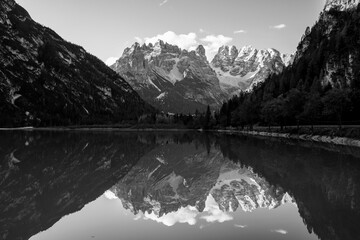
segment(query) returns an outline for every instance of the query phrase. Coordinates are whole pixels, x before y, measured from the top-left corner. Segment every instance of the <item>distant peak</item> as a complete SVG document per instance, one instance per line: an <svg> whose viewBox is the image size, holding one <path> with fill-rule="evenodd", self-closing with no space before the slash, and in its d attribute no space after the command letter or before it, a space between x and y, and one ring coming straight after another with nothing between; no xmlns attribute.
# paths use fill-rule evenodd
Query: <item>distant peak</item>
<svg viewBox="0 0 360 240"><path fill-rule="evenodd" d="M196 53L197 53L202 56L205 56L206 52L204 46L203 45L199 45L196 49Z"/></svg>
<svg viewBox="0 0 360 240"><path fill-rule="evenodd" d="M332 9L334 9L338 10L343 11L357 7L360 2L360 0L326 0L326 2L325 6L324 11L328 11Z"/></svg>
<svg viewBox="0 0 360 240"><path fill-rule="evenodd" d="M164 46L165 44L163 40L159 39L155 42L154 46L155 45L156 47L156 45L160 46Z"/></svg>

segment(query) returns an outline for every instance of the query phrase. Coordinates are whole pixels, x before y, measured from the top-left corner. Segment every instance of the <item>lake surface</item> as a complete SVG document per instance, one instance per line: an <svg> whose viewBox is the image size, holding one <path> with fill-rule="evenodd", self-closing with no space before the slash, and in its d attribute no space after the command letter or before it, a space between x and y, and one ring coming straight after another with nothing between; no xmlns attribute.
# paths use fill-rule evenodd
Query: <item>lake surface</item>
<svg viewBox="0 0 360 240"><path fill-rule="evenodd" d="M352 240L360 238L360 149L277 139L264 139L251 137L187 132L150 133L124 132L82 132L18 131L12 132L0 132L0 239L8 240L25 239L37 240L134 239L275 239L300 239Z"/></svg>

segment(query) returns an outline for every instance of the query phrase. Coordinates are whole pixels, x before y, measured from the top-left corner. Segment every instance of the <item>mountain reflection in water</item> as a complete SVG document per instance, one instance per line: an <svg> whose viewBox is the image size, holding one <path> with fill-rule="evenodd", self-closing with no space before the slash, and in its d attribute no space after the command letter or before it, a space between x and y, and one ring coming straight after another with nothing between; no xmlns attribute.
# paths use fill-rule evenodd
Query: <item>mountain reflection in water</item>
<svg viewBox="0 0 360 240"><path fill-rule="evenodd" d="M102 224L108 228L107 233L95 232L75 239L114 239L113 235L121 234L122 239L179 239L187 238L208 239L218 239L221 235L225 239L278 239L280 235L284 239L357 239L360 234L358 223L360 219L360 150L299 142L224 135L212 135L188 132L178 133L115 133L93 132L0 132L0 239L66 239L66 230L74 238L70 225L77 224L76 228L80 229L98 216ZM103 197L121 202L122 210L109 209L112 204ZM160 226L172 226L166 230ZM153 220L156 225L152 225L148 220ZM74 220L82 216L83 221ZM105 215L102 220L100 212Z"/></svg>

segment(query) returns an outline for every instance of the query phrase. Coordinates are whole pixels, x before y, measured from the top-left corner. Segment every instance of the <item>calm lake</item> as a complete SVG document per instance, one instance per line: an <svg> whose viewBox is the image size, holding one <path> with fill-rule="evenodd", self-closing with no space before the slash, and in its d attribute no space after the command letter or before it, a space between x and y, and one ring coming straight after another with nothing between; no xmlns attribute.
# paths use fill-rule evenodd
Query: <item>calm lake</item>
<svg viewBox="0 0 360 240"><path fill-rule="evenodd" d="M8 240L27 239L35 240L94 239L114 240L149 239L157 240L168 239L257 239L279 239L304 240L308 239L343 240L360 239L360 149L277 139L271 139L190 132L79 132L24 131L4 132L0 133L0 239Z"/></svg>

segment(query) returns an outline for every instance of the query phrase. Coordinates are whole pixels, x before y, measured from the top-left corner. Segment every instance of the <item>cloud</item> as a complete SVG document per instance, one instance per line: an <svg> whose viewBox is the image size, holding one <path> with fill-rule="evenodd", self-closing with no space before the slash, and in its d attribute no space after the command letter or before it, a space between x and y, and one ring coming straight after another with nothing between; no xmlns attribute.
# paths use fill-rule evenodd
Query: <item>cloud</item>
<svg viewBox="0 0 360 240"><path fill-rule="evenodd" d="M105 62L106 65L109 66L113 65L119 58L120 57L109 57Z"/></svg>
<svg viewBox="0 0 360 240"><path fill-rule="evenodd" d="M284 24L278 24L280 25L270 26L270 29L278 29L278 30L286 28L286 25Z"/></svg>
<svg viewBox="0 0 360 240"><path fill-rule="evenodd" d="M198 213L193 207L185 207L187 208L182 208L180 209L176 212L172 212L165 215L161 217L156 216L156 214L152 213L151 214L147 213L145 213L144 220L149 219L155 221L159 223L162 223L167 226L172 226L176 224L177 223L187 223L190 225L195 225L197 221L196 222L196 217Z"/></svg>
<svg viewBox="0 0 360 240"><path fill-rule="evenodd" d="M144 42L147 44L151 43L153 44L159 40L159 39L170 44L179 46L179 47L183 49L192 50L196 49L197 45L198 45L196 32L195 34L191 32L187 34L177 34L172 31L168 31L168 32L153 37L149 37L145 38Z"/></svg>
<svg viewBox="0 0 360 240"><path fill-rule="evenodd" d="M205 204L206 206L204 210L204 212L208 213L210 215L201 216L200 218L205 220L210 223L218 222L222 223L224 222L233 220L233 217L230 215L220 210L220 209L217 202L215 200L210 194L207 199Z"/></svg>
<svg viewBox="0 0 360 240"><path fill-rule="evenodd" d="M160 6L162 6L168 2L168 0L166 0L162 1L159 5Z"/></svg>
<svg viewBox="0 0 360 240"><path fill-rule="evenodd" d="M218 51L221 46L229 44L233 39L234 38L223 36L225 35L216 35L218 36L213 35L209 35L204 38L200 39L203 43L204 41L204 47L206 50L208 60L211 61L212 59Z"/></svg>
<svg viewBox="0 0 360 240"><path fill-rule="evenodd" d="M195 50L200 43L204 46L208 60L211 61L221 46L229 44L233 39L233 38L222 35L208 35L203 38L199 39L196 33L192 32L185 34L178 34L172 31L168 31L163 34L159 34L155 36L151 37L146 37L143 39L135 36L135 40L140 43L145 43L147 44L152 43L152 44L156 43L159 39L172 45L176 45L182 49L189 50L187 51ZM200 29L199 32L206 33L205 29Z"/></svg>
<svg viewBox="0 0 360 240"><path fill-rule="evenodd" d="M247 226L248 225L243 225L235 224L234 227L239 228L246 228Z"/></svg>
<svg viewBox="0 0 360 240"><path fill-rule="evenodd" d="M271 232L279 233L280 234L285 235L289 232L287 231L282 229L278 229L276 230L271 230Z"/></svg>
<svg viewBox="0 0 360 240"><path fill-rule="evenodd" d="M103 194L104 196L104 197L110 200L115 200L119 198L112 192L113 191L108 190Z"/></svg>
<svg viewBox="0 0 360 240"><path fill-rule="evenodd" d="M236 34L242 34L248 32L245 30L237 30L232 33Z"/></svg>
<svg viewBox="0 0 360 240"><path fill-rule="evenodd" d="M143 39L142 39L139 37L135 37L136 42L139 42L137 43L142 44L143 43Z"/></svg>

